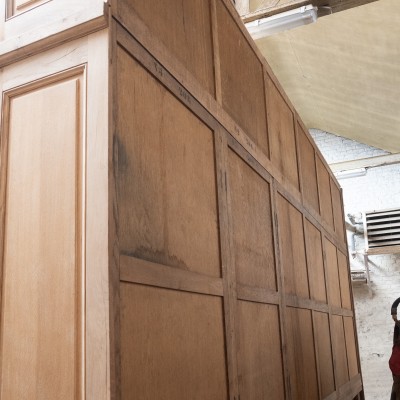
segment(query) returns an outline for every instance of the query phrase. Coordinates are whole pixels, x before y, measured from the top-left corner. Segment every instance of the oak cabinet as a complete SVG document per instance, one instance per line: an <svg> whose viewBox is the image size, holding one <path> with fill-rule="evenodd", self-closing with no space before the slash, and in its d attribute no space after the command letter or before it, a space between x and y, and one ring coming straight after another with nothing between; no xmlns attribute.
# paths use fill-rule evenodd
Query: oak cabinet
<svg viewBox="0 0 400 400"><path fill-rule="evenodd" d="M157 1L127 0L111 1L3 1L0 85L2 89L0 216L1 287L0 400L42 399L216 399L363 399L362 387L344 231L340 188L286 95L254 45L228 0Z"/></svg>

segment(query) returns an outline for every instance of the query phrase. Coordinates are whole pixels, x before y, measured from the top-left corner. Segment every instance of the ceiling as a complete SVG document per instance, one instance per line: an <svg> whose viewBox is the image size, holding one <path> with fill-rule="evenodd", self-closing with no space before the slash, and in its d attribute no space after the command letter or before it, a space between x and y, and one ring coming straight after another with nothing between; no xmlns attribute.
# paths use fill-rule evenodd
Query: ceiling
<svg viewBox="0 0 400 400"><path fill-rule="evenodd" d="M319 18L315 23L257 40L256 43L272 68L307 127L319 129L393 152L400 152L400 13L399 0L381 0Z"/></svg>

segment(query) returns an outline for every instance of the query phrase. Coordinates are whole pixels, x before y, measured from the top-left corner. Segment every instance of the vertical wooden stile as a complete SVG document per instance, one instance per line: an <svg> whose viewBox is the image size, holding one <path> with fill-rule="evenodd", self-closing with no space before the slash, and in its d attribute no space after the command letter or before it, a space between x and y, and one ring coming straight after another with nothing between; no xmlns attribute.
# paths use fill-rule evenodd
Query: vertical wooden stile
<svg viewBox="0 0 400 400"><path fill-rule="evenodd" d="M120 296L119 292L120 282L119 259L118 222L118 200L117 196L118 164L118 155L117 134L116 129L117 125L118 103L114 100L118 98L117 69L117 23L112 19L110 13L110 69L109 73L111 100L109 103L109 112L108 153L109 160L108 165L109 170L108 185L109 201L108 205L109 231L109 239L108 243L109 253L109 280L110 302L110 385L111 391L110 396L110 400L121 400L121 368L120 319Z"/></svg>
<svg viewBox="0 0 400 400"><path fill-rule="evenodd" d="M281 251L279 239L279 230L277 208L277 193L276 181L272 179L271 201L273 217L273 228L275 240L274 241L274 250L276 261L277 280L279 300L279 312L281 336L282 354L282 361L284 373L285 391L286 398L291 399L290 376L288 367L287 346L285 315L286 315L286 300L284 286L284 273L281 261Z"/></svg>
<svg viewBox="0 0 400 400"><path fill-rule="evenodd" d="M236 318L237 310L236 276L233 258L232 234L231 229L232 223L230 217L230 201L228 185L227 156L228 146L225 132L219 126L215 131L215 145L217 176L218 194L218 204L220 231L222 275L223 277L224 297L224 307L227 357L228 367L229 392L230 400L238 400L239 396L238 379L236 334L237 330Z"/></svg>

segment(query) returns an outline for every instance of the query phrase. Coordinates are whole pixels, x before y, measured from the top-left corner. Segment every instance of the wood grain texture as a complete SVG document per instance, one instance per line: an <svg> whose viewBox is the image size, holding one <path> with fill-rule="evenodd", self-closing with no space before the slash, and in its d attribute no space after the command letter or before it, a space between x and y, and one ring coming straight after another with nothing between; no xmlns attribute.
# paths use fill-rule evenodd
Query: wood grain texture
<svg viewBox="0 0 400 400"><path fill-rule="evenodd" d="M121 250L124 254L173 267L189 270L217 277L221 276L220 265L217 213L216 183L214 153L214 140L212 131L190 112L132 58L120 48L118 52L118 100L119 104L117 120L118 138L118 163L119 240Z"/></svg>
<svg viewBox="0 0 400 400"><path fill-rule="evenodd" d="M284 399L284 383L282 359L280 335L280 326L278 310L277 306L260 304L243 301L238 301L238 324L239 340L238 359L240 398L248 400L258 400L262 399L279 400Z"/></svg>
<svg viewBox="0 0 400 400"><path fill-rule="evenodd" d="M277 290L275 266L275 259L273 249L272 216L270 200L270 185L244 162L241 158L230 150L228 159L229 171L229 185L233 226L232 225L237 282L245 285L266 288L273 290Z"/></svg>
<svg viewBox="0 0 400 400"><path fill-rule="evenodd" d="M223 281L224 299L223 297L225 331L226 353L229 387L229 399L239 398L238 367L237 342L237 307L238 299L236 273L234 262L234 253L233 249L234 243L231 225L232 227L231 212L230 213L231 202L230 193L228 189L228 181L227 177L228 169L228 156L227 133L220 128L215 131L216 138L215 143L215 155L217 167L217 176L219 215L221 248L221 259L223 275Z"/></svg>
<svg viewBox="0 0 400 400"><path fill-rule="evenodd" d="M222 279L209 277L201 274L177 268L173 268L132 257L120 255L120 280L126 282L136 283L172 289L219 296L223 296L223 288Z"/></svg>
<svg viewBox="0 0 400 400"><path fill-rule="evenodd" d="M353 308L352 305L350 290L349 273L349 269L348 260L346 256L340 251L337 252L340 284L341 297L342 303L342 307L350 310Z"/></svg>
<svg viewBox="0 0 400 400"><path fill-rule="evenodd" d="M334 228L334 225L332 209L332 200L330 186L330 179L328 171L319 157L317 157L316 163L317 169L318 191L319 194L320 210L322 218L328 223L329 227Z"/></svg>
<svg viewBox="0 0 400 400"><path fill-rule="evenodd" d="M108 69L109 39L107 29L88 36L87 105L87 118L86 165L87 176L86 183L86 255L85 338L85 391L87 399L108 400L110 395L110 333L109 304L110 300L109 289L109 258L110 248L108 243L110 230L108 210L109 204L109 194L108 190L109 170L108 162L109 158L109 90Z"/></svg>
<svg viewBox="0 0 400 400"><path fill-rule="evenodd" d="M349 381L349 373L346 350L346 342L344 332L343 321L343 317L339 316L333 315L331 321L331 330L333 345L333 350L335 357L336 372L337 382L337 388L339 388L343 385Z"/></svg>
<svg viewBox="0 0 400 400"><path fill-rule="evenodd" d="M354 319L350 317L344 317L343 319L347 353L348 362L348 366L350 379L358 375L359 371L358 366L357 347L354 329Z"/></svg>
<svg viewBox="0 0 400 400"><path fill-rule="evenodd" d="M320 392L323 399L335 392L335 385L333 365L332 348L331 337L328 314L319 312L313 312L313 316L315 336L316 349L318 365L318 371L320 386Z"/></svg>
<svg viewBox="0 0 400 400"><path fill-rule="evenodd" d="M138 398L155 400L162 398L166 400L186 399L201 400L205 399L216 400L228 399L227 377L225 353L222 300L217 297L200 295L126 283L121 283L121 383L122 399Z"/></svg>
<svg viewBox="0 0 400 400"><path fill-rule="evenodd" d="M56 398L64 400L80 398L80 344L82 340L80 331L82 310L81 297L82 274L81 245L79 239L82 233L79 199L81 195L79 153L81 134L79 79L73 78L66 81L46 84L32 91L27 90L10 99L7 189L6 200L5 242L3 264L1 352L2 358L1 398L8 399Z"/></svg>
<svg viewBox="0 0 400 400"><path fill-rule="evenodd" d="M247 134L260 148L268 157L269 154L265 102L263 69L260 61L239 29L221 0L216 2L217 14L218 34L220 57L222 100L223 107L230 115L244 130ZM236 56L240 53L240 57ZM257 118L253 117L257 114Z"/></svg>
<svg viewBox="0 0 400 400"><path fill-rule="evenodd" d="M307 260L308 272L310 291L310 298L314 300L326 303L327 302L326 287L322 248L322 243L321 232L312 224L306 219L305 220L304 228Z"/></svg>
<svg viewBox="0 0 400 400"><path fill-rule="evenodd" d="M302 215L285 199L279 195L277 201L278 224L281 262L284 273L284 289L286 293L299 296L305 298L309 298L308 276L307 271Z"/></svg>
<svg viewBox="0 0 400 400"><path fill-rule="evenodd" d="M297 163L296 144L293 112L287 104L276 86L268 76L266 82L267 107L268 129L270 141L271 162L275 164L289 182L297 189L299 188L298 166Z"/></svg>
<svg viewBox="0 0 400 400"><path fill-rule="evenodd" d="M156 0L125 0L117 2L118 14L124 19L129 19L131 14L136 14L145 23L151 34L157 37L166 47L189 71L210 94L214 96L215 92L212 30L211 25L211 9L210 0L198 0L192 1L170 0L166 2L160 2Z"/></svg>
<svg viewBox="0 0 400 400"><path fill-rule="evenodd" d="M318 399L318 391L317 372L314 345L314 340L311 311L288 307L286 311L286 329L288 352L287 350L290 375L291 398L298 400Z"/></svg>
<svg viewBox="0 0 400 400"><path fill-rule="evenodd" d="M341 307L341 296L339 278L338 267L337 250L335 246L328 240L324 238L324 244L326 259L326 264L327 280L329 304L336 307Z"/></svg>
<svg viewBox="0 0 400 400"><path fill-rule="evenodd" d="M341 194L339 189L336 185L334 181L330 179L332 202L334 222L335 231L338 236L339 240L345 241L345 233L343 225L344 215L342 208Z"/></svg>
<svg viewBox="0 0 400 400"><path fill-rule="evenodd" d="M304 201L312 207L319 213L318 184L316 170L315 151L313 146L304 131L301 125L297 122L297 132L299 152L300 162L300 172L302 180L302 192Z"/></svg>

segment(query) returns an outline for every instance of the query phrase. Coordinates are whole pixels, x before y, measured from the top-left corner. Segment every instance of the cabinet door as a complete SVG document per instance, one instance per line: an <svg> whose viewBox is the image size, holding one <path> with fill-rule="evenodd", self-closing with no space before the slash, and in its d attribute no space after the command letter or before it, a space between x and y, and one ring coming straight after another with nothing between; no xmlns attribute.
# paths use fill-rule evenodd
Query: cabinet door
<svg viewBox="0 0 400 400"><path fill-rule="evenodd" d="M106 248L107 230L99 229L100 221L107 223L107 206L103 216L97 211L97 226L93 226L93 210L88 208L93 201L93 181L96 185L98 208L104 204L103 199L107 194L107 169L101 166L94 177L94 164L102 156L101 164L107 164L107 145L100 146L99 140L107 141L107 121L100 118L97 123L104 123L104 128L93 129L93 118L88 112L98 113L103 100L94 101L97 92L92 75L87 74L94 46L105 46L104 50L95 49L98 62L100 52L105 51L103 64L107 62L107 34L99 33L94 37L83 39L8 67L2 72L3 91L1 145L0 233L1 275L1 287L0 398L9 400L48 399L73 400L82 398L86 384L99 372L97 367L87 370L95 353L99 358L108 358L97 350L106 347L106 323L103 334L94 328L94 314L106 320L108 313L104 298L107 291L98 284L107 274L107 253L100 251L106 265L97 264L96 277L93 273L93 239L90 235L91 230L103 234L98 243ZM105 399L107 392L99 386L87 398ZM102 172L105 176L103 189L97 185ZM106 138L99 139L94 151L93 137L102 137L102 132ZM98 308L90 306L102 302L103 311L101 316ZM77 53L70 57L72 47ZM106 374L104 370L101 374L103 381ZM94 97L88 93L93 90Z"/></svg>

